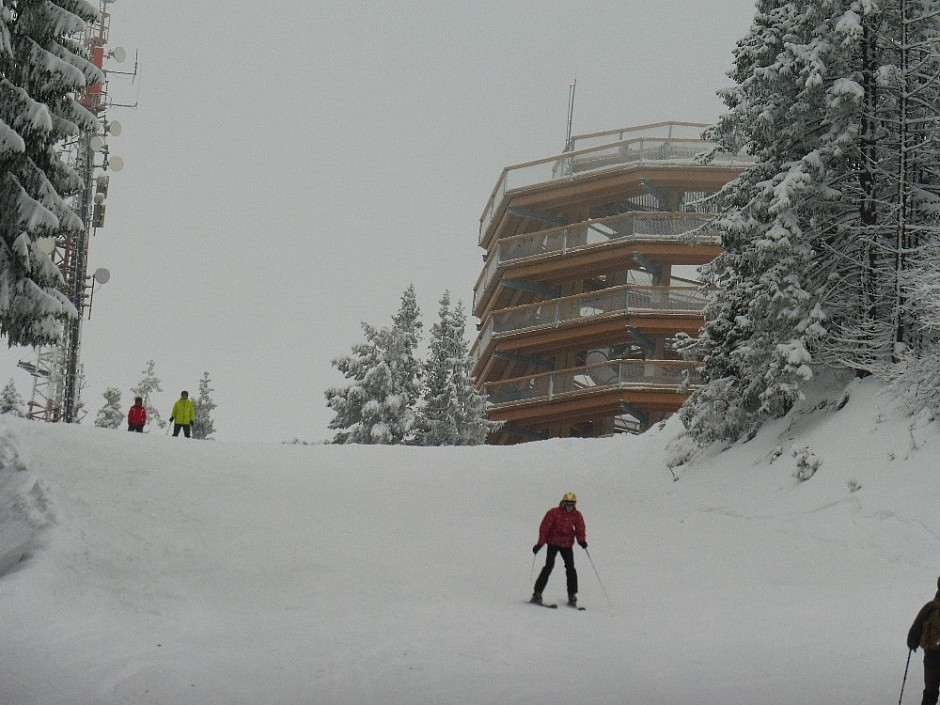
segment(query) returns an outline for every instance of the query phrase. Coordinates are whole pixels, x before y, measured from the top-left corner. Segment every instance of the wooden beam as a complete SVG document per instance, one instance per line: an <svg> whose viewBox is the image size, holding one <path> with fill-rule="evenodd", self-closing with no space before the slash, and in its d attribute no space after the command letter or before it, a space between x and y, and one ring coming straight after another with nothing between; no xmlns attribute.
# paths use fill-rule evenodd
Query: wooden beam
<svg viewBox="0 0 940 705"><path fill-rule="evenodd" d="M544 358L527 355L521 355L497 350L492 353L494 357L502 360L521 363L531 367L546 369L550 370L554 369L554 365L552 361Z"/></svg>
<svg viewBox="0 0 940 705"><path fill-rule="evenodd" d="M556 216L550 213L535 210L528 208L514 207L510 206L507 210L508 213L519 218L537 221L555 225L564 225L568 222L567 218Z"/></svg>
<svg viewBox="0 0 940 705"><path fill-rule="evenodd" d="M561 288L558 286L547 286L516 279L511 279L503 278L500 283L507 288L533 293L548 299L555 298L561 295Z"/></svg>

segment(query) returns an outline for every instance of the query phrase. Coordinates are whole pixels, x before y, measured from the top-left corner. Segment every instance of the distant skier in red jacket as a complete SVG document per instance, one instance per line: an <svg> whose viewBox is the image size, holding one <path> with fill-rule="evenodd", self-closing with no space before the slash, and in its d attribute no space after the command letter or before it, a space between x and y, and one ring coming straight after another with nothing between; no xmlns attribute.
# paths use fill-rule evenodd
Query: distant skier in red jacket
<svg viewBox="0 0 940 705"><path fill-rule="evenodd" d="M573 492L567 492L563 497L558 507L550 509L545 515L540 525L538 542L533 547L533 553L537 554L543 545L548 544L546 562L535 583L533 595L530 601L542 605L542 594L554 566L556 555L560 553L564 561L567 582L568 604L573 607L577 606L578 577L574 564L573 545L576 541L582 548L587 549L586 533L583 516L576 508L577 497Z"/></svg>
<svg viewBox="0 0 940 705"><path fill-rule="evenodd" d="M143 405L143 399L139 396L135 398L135 403L130 409L127 416L128 422L128 431L133 432L143 432L147 419L147 414L146 409Z"/></svg>

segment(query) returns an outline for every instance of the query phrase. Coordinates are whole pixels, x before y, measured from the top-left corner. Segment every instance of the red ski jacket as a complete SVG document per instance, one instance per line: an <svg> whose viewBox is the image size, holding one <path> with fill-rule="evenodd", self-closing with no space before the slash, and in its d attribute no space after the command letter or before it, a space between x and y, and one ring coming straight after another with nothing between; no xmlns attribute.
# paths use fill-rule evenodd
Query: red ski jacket
<svg viewBox="0 0 940 705"><path fill-rule="evenodd" d="M127 417L129 425L145 425L147 417L146 408L143 406L135 406L137 405L131 407L128 413Z"/></svg>
<svg viewBox="0 0 940 705"><path fill-rule="evenodd" d="M576 508L569 512L561 507L555 507L546 513L540 525L538 544L541 545L545 544L564 547L572 547L575 541L586 542L585 526L582 514Z"/></svg>

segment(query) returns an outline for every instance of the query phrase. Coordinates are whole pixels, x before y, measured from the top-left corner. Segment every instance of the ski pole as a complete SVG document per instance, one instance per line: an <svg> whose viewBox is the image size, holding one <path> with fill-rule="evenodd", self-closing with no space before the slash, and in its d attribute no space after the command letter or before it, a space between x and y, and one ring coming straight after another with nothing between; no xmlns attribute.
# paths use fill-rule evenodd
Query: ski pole
<svg viewBox="0 0 940 705"><path fill-rule="evenodd" d="M609 607L612 607L612 603L608 593L604 585L596 568L589 552L587 548L584 548L585 552L587 555L600 585L602 590L603 591L608 602Z"/></svg>
<svg viewBox="0 0 940 705"><path fill-rule="evenodd" d="M905 686L910 662L913 651L914 650L910 649L908 654L906 667L905 668L903 681L902 682L901 693L899 697L899 705L901 705L901 701L903 697L904 688Z"/></svg>
<svg viewBox="0 0 940 705"><path fill-rule="evenodd" d="M533 553L532 565L530 571L529 582L533 581L532 580L532 577L534 573L534 570L536 562L536 554Z"/></svg>

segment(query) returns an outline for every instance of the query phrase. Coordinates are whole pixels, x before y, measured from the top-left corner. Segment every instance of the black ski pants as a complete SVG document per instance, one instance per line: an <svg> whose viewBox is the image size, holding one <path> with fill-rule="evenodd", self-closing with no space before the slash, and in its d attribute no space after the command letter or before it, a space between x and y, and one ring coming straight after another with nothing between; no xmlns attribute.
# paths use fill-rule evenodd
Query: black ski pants
<svg viewBox="0 0 940 705"><path fill-rule="evenodd" d="M182 429L185 437L190 438L190 424L174 424L173 437L178 437L180 430Z"/></svg>
<svg viewBox="0 0 940 705"><path fill-rule="evenodd" d="M937 705L940 692L940 652L924 650L924 677L925 687L923 692L922 705Z"/></svg>
<svg viewBox="0 0 940 705"><path fill-rule="evenodd" d="M552 545L547 545L547 551L546 562L537 579L534 588L534 592L541 594L546 586L555 563L556 555L560 553L562 557L565 567L567 583L567 590L569 595L576 595L578 591L578 578L574 563L574 556L573 547L564 547Z"/></svg>

